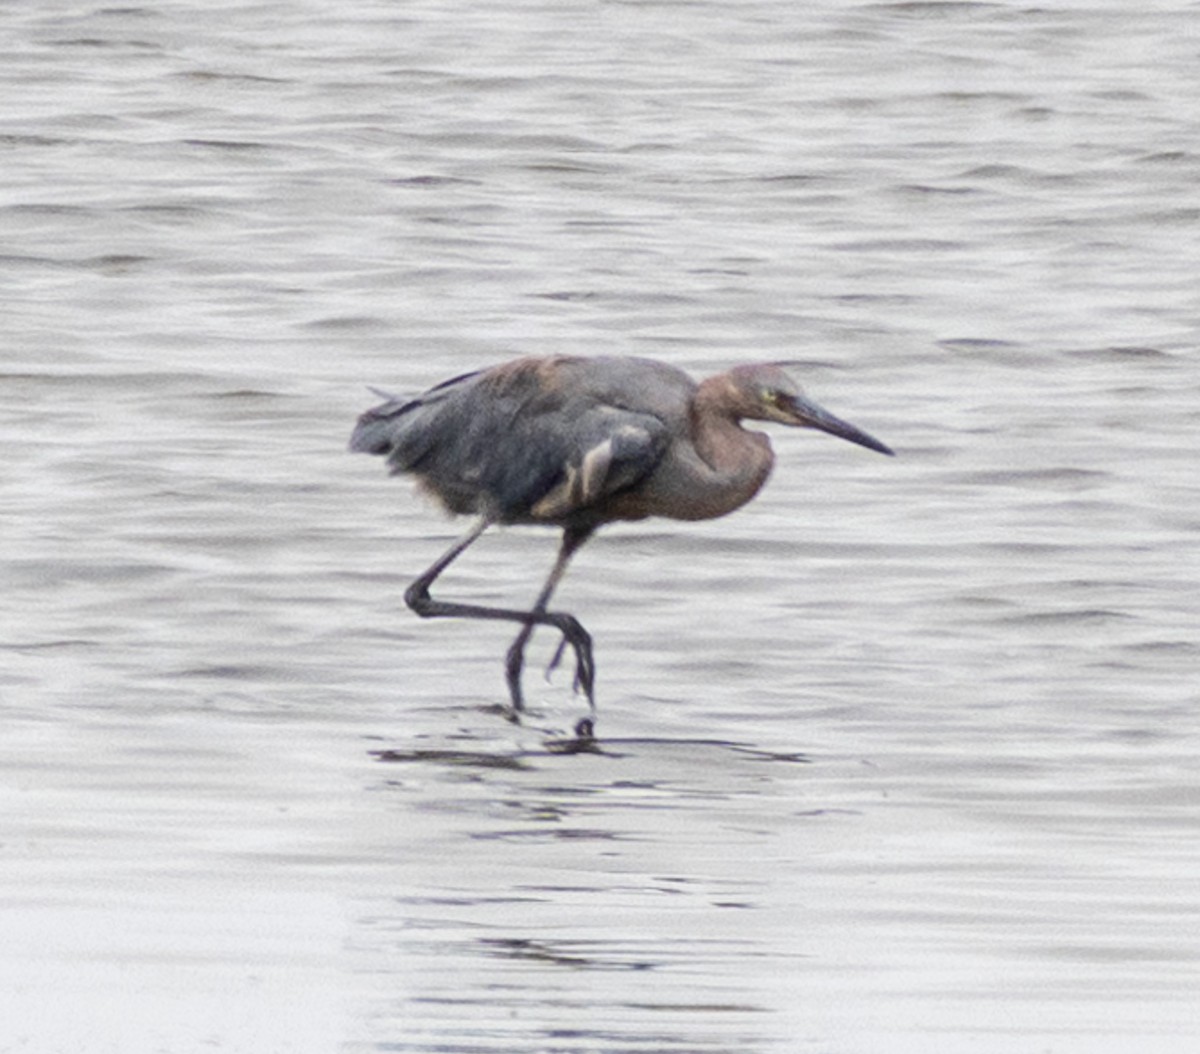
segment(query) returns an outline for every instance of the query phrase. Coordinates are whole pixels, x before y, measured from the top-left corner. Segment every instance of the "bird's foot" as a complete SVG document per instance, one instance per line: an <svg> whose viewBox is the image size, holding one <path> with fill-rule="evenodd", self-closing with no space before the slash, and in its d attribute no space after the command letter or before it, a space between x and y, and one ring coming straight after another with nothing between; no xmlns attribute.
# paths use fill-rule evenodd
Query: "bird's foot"
<svg viewBox="0 0 1200 1054"><path fill-rule="evenodd" d="M551 675L556 671L560 664L567 644L567 638L564 636L560 641L550 661L547 665L544 672L544 676L547 681L551 680Z"/></svg>
<svg viewBox="0 0 1200 1054"><path fill-rule="evenodd" d="M525 710L521 682L521 678L524 662L524 648L528 638L528 634L522 634L511 646L506 656L505 670L506 680L510 695L514 723L519 720L519 714Z"/></svg>
<svg viewBox="0 0 1200 1054"><path fill-rule="evenodd" d="M576 659L576 667L573 680L573 690L577 693L584 691L593 714L596 710L594 696L595 668L590 635L573 616L563 614L548 616L548 620L562 635L560 642L545 672L547 681L560 664L568 644L573 648ZM531 632L527 629L518 635L506 654L505 673L514 715L518 715L525 710L521 680L524 664L524 651Z"/></svg>
<svg viewBox="0 0 1200 1054"><path fill-rule="evenodd" d="M559 666L568 644L572 645L576 658L576 668L573 680L573 691L578 694L582 689L588 701L591 711L595 711L594 689L595 669L591 636L576 619L566 614L560 627L563 636L546 670L547 680Z"/></svg>

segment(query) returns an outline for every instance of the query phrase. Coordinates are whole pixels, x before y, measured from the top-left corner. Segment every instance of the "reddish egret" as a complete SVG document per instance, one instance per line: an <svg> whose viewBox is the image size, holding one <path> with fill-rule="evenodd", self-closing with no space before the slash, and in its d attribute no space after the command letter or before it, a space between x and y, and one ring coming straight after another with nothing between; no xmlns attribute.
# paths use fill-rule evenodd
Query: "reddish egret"
<svg viewBox="0 0 1200 1054"><path fill-rule="evenodd" d="M452 514L474 514L478 523L406 589L405 603L421 617L454 616L520 622L521 628L506 655L506 673L514 721L523 709L521 678L525 649L536 625L552 626L562 634L552 669L569 643L576 659L575 688L583 690L594 715L594 665L590 635L574 616L547 608L573 554L602 523L659 516L692 521L723 516L751 500L767 480L774 458L767 436L741 427L746 419L817 429L890 456L890 447L804 398L781 364L742 365L697 383L681 370L661 362L638 358L558 356L546 358L528 357L451 379L414 398L393 398L361 415L351 441L351 450L386 456L393 474L410 474ZM492 524L535 524L563 530L558 557L532 608L527 611L437 600L428 591L438 576ZM584 718L575 728L581 739L592 736L592 719Z"/></svg>

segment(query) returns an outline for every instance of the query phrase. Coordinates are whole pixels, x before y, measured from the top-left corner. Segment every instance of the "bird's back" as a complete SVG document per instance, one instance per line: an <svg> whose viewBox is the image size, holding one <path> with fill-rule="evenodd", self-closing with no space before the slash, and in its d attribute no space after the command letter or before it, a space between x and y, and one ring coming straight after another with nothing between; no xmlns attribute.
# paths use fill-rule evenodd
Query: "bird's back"
<svg viewBox="0 0 1200 1054"><path fill-rule="evenodd" d="M602 499L633 487L653 470L673 436L687 431L689 407L696 385L685 373L665 364L646 359L562 357L526 358L452 379L411 400L392 400L363 414L351 440L352 449L386 456L395 473L411 473L452 512L482 514L498 522L584 523L603 520Z"/></svg>

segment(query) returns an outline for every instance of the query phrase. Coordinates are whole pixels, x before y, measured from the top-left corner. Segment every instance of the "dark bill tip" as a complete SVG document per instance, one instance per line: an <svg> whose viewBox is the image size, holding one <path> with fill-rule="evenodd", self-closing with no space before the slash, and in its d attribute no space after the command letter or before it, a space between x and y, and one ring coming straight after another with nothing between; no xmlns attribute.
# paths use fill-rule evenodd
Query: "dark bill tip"
<svg viewBox="0 0 1200 1054"><path fill-rule="evenodd" d="M895 451L887 445L869 434L857 429L853 429L852 434L840 433L831 433L887 456L895 456Z"/></svg>

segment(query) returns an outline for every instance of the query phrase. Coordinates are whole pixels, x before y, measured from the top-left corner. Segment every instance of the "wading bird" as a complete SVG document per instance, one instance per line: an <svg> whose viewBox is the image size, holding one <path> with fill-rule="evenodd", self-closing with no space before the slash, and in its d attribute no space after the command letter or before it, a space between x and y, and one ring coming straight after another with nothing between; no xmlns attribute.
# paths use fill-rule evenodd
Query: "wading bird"
<svg viewBox="0 0 1200 1054"><path fill-rule="evenodd" d="M422 618L451 616L512 621L522 625L505 658L513 721L524 708L521 684L525 648L536 626L551 626L563 635L550 668L555 667L568 643L576 656L575 690L583 689L593 716L595 669L590 635L574 616L547 608L574 552L604 523L657 516L693 521L723 516L751 500L766 481L775 459L767 436L741 426L746 419L817 429L887 455L894 453L885 444L806 399L781 364L742 365L696 383L683 370L642 357L527 357L451 379L414 398L393 398L361 415L351 439L351 450L386 456L393 474L410 474L452 514L474 514L478 522L406 589L405 603ZM555 526L563 532L557 559L532 608L527 611L437 600L428 591L439 575L494 523ZM593 721L586 717L575 726L578 737L591 738Z"/></svg>

